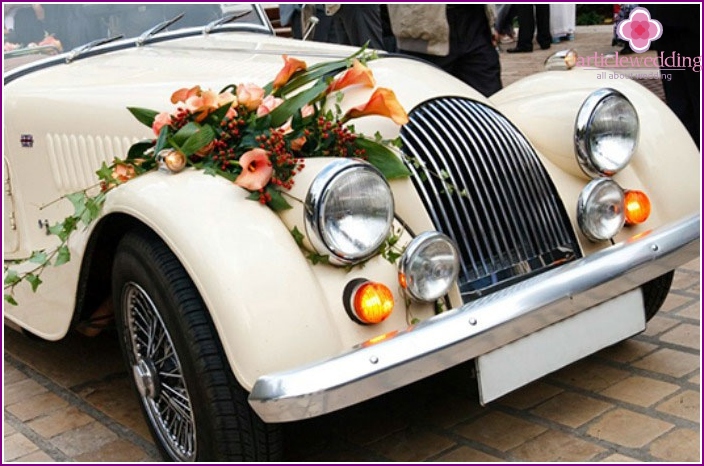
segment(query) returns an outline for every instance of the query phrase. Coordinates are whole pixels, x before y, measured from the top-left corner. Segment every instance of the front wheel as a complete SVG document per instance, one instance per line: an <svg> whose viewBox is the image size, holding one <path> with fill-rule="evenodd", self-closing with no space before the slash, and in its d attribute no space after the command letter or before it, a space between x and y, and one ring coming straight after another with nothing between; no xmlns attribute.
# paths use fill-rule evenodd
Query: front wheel
<svg viewBox="0 0 704 466"><path fill-rule="evenodd" d="M142 411L159 450L166 460L187 462L204 461L276 461L282 451L279 426L265 424L252 410L247 402L247 393L234 378L207 310L191 279L168 247L150 231L137 231L127 234L120 243L114 262L112 285L117 327L122 350L140 400Z"/></svg>

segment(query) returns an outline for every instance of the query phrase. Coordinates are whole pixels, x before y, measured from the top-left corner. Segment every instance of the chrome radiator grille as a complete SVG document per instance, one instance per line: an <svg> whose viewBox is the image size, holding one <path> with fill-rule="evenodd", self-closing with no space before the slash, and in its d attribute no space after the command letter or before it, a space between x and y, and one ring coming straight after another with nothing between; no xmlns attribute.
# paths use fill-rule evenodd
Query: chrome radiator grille
<svg viewBox="0 0 704 466"><path fill-rule="evenodd" d="M453 239L461 253L460 288L465 301L511 283L519 278L576 258L581 254L567 215L550 178L528 142L505 117L486 105L462 98L443 98L424 103L409 114L410 121L402 129L401 134L408 167L412 173L413 181L437 229Z"/></svg>

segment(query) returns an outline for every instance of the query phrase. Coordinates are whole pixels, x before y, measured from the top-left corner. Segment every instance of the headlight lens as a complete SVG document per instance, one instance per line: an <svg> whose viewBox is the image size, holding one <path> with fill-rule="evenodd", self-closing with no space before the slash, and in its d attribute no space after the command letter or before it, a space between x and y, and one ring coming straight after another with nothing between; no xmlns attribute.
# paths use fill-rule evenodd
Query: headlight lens
<svg viewBox="0 0 704 466"><path fill-rule="evenodd" d="M399 263L399 281L401 286L412 298L422 301L434 301L445 295L456 280L459 272L459 254L453 242L444 234L436 232L425 232L413 239L404 252Z"/></svg>
<svg viewBox="0 0 704 466"><path fill-rule="evenodd" d="M601 89L592 93L585 101L579 111L575 126L575 143L578 162L585 173L592 177L603 176L612 176L624 168L630 160L635 150L638 138L639 124L637 113L629 100L619 92L613 89Z"/></svg>
<svg viewBox="0 0 704 466"><path fill-rule="evenodd" d="M306 227L311 243L318 253L330 255L331 262L344 265L354 263L368 258L375 254L390 233L394 212L393 197L389 186L381 173L368 163L346 159L340 159L332 162L318 175L311 185L306 200Z"/></svg>
<svg viewBox="0 0 704 466"><path fill-rule="evenodd" d="M619 185L610 179L598 179L590 182L581 192L578 202L578 223L585 236L593 241L603 241L614 237L622 228L625 222L624 195L623 191Z"/></svg>

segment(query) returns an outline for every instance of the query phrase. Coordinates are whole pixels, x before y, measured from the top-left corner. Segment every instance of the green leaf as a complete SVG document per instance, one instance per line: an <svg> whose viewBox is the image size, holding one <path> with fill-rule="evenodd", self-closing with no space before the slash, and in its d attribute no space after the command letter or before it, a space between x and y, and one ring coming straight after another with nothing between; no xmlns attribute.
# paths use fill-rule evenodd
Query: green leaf
<svg viewBox="0 0 704 466"><path fill-rule="evenodd" d="M129 107L127 108L134 117L143 124L151 128L153 124L155 117L160 113L153 110L135 107Z"/></svg>
<svg viewBox="0 0 704 466"><path fill-rule="evenodd" d="M4 285L7 286L13 286L20 282L22 280L21 279L18 274L14 269L10 269L6 271L4 279Z"/></svg>
<svg viewBox="0 0 704 466"><path fill-rule="evenodd" d="M171 137L174 142L179 146L185 143L189 138L195 134L201 129L201 125L197 123L193 122L189 122L181 128L174 134Z"/></svg>
<svg viewBox="0 0 704 466"><path fill-rule="evenodd" d="M357 147L365 150L366 159L373 165L380 170L387 180L409 177L410 173L398 155L394 151L387 147L374 141L359 136L354 143Z"/></svg>
<svg viewBox="0 0 704 466"><path fill-rule="evenodd" d="M267 204L273 211L278 212L286 210L293 208L286 200L279 190L267 186L266 191L271 197L271 200Z"/></svg>
<svg viewBox="0 0 704 466"><path fill-rule="evenodd" d="M32 256L27 260L32 263L42 264L46 263L48 259L48 255L43 251L33 251Z"/></svg>
<svg viewBox="0 0 704 466"><path fill-rule="evenodd" d="M295 225L294 228L290 231L296 243L299 247L303 247L303 244L305 237L298 229Z"/></svg>
<svg viewBox="0 0 704 466"><path fill-rule="evenodd" d="M71 258L70 252L67 246L63 245L57 249L57 257L55 261L54 266L59 266L64 264L70 261L70 256Z"/></svg>
<svg viewBox="0 0 704 466"><path fill-rule="evenodd" d="M18 304L17 302L11 294L4 294L4 301L9 304L15 306L19 305Z"/></svg>
<svg viewBox="0 0 704 466"><path fill-rule="evenodd" d="M69 194L65 197L73 204L74 210L74 215L82 215L83 211L85 210L86 196L83 192L78 192L76 193Z"/></svg>
<svg viewBox="0 0 704 466"><path fill-rule="evenodd" d="M181 147L183 154L188 157L207 145L215 139L215 133L210 125L206 125L201 127L198 131L193 134L185 141Z"/></svg>
<svg viewBox="0 0 704 466"><path fill-rule="evenodd" d="M146 151L154 146L155 142L150 140L148 141L140 141L134 144L129 148L126 160L131 161L144 158Z"/></svg>
<svg viewBox="0 0 704 466"><path fill-rule="evenodd" d="M167 139L168 139L169 127L165 124L161 129L155 145L154 153L157 154L166 147Z"/></svg>
<svg viewBox="0 0 704 466"><path fill-rule="evenodd" d="M326 88L328 84L321 82L309 89L305 90L285 101L271 112L271 126L278 127L282 125L291 117L304 106L316 100L323 92Z"/></svg>
<svg viewBox="0 0 704 466"><path fill-rule="evenodd" d="M36 291L38 287L42 282L42 281L39 276L36 275L32 273L28 273L25 278L28 283L30 283L33 292L37 292Z"/></svg>
<svg viewBox="0 0 704 466"><path fill-rule="evenodd" d="M96 172L96 173L98 177L101 181L109 182L113 182L112 171L112 169L104 162L103 162L100 169Z"/></svg>

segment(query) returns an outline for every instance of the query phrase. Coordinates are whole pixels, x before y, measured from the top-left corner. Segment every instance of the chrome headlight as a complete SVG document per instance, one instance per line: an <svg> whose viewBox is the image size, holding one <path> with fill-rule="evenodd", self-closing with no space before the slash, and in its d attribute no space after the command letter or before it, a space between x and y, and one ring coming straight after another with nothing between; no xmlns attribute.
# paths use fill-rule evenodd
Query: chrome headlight
<svg viewBox="0 0 704 466"><path fill-rule="evenodd" d="M635 150L639 132L639 123L636 111L630 101L621 93L613 89L604 88L596 91L589 95L582 105L578 113L575 126L575 143L577 158L582 170L588 175L593 177L602 176L612 176L624 168L630 160Z"/></svg>
<svg viewBox="0 0 704 466"><path fill-rule="evenodd" d="M609 179L602 178L591 181L580 194L578 202L578 223L583 234L592 241L603 241L614 237L623 227L625 220L625 200L622 188L615 182Z"/></svg>
<svg viewBox="0 0 704 466"><path fill-rule="evenodd" d="M453 242L444 234L436 232L425 232L414 238L406 248L399 262L399 279L401 287L414 299L422 301L434 301L445 295L456 280L459 272L459 254Z"/></svg>
<svg viewBox="0 0 704 466"><path fill-rule="evenodd" d="M364 260L374 255L389 235L391 230L394 213L394 203L390 187L381 173L370 164L357 160L339 159L330 163L313 181L306 197L305 206L306 227L311 243L319 254L329 255L330 262L340 265L346 265Z"/></svg>

